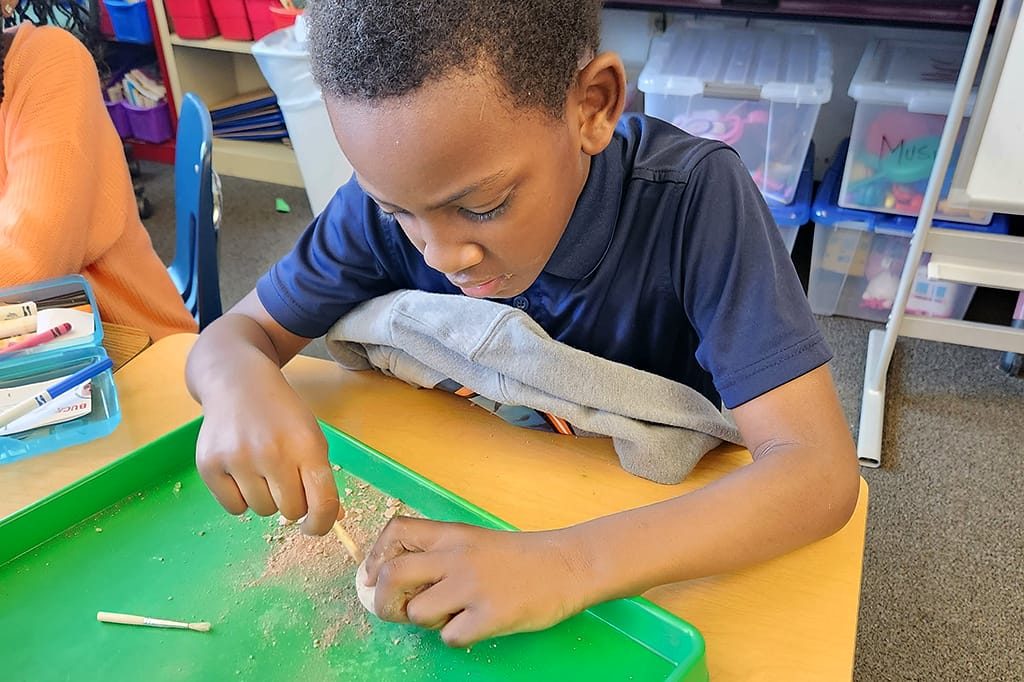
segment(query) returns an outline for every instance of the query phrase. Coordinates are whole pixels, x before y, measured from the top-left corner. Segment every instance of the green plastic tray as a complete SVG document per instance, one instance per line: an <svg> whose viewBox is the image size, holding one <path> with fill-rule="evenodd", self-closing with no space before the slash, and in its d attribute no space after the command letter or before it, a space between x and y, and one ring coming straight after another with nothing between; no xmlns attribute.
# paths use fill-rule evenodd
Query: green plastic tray
<svg viewBox="0 0 1024 682"><path fill-rule="evenodd" d="M252 516L248 524L226 514L207 492L193 465L198 420L167 435L45 499L0 521L0 637L4 677L13 680L131 679L160 680L505 680L665 680L699 682L707 680L703 638L693 627L644 599L615 600L595 607L547 631L491 639L466 650L446 648L437 633L399 624L377 622L369 633L342 630L331 647L313 646L318 632L316 607L299 592L280 585L245 585L246 572L263 565L270 549L263 536L276 521ZM345 469L336 474L342 487L355 476L430 518L508 529L513 527L326 425L331 460ZM102 610L181 620L210 620L214 629L208 633L101 624L94 617Z"/></svg>

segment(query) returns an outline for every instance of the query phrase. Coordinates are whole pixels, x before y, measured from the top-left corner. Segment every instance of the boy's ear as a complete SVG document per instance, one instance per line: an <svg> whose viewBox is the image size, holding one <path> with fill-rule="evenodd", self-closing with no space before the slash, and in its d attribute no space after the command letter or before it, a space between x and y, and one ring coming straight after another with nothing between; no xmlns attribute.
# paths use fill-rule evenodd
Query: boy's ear
<svg viewBox="0 0 1024 682"><path fill-rule="evenodd" d="M578 108L582 152L594 156L603 151L610 142L616 125L624 109L626 90L626 79L625 70L621 60L616 53L606 52L596 56L579 72L574 90L575 104Z"/></svg>

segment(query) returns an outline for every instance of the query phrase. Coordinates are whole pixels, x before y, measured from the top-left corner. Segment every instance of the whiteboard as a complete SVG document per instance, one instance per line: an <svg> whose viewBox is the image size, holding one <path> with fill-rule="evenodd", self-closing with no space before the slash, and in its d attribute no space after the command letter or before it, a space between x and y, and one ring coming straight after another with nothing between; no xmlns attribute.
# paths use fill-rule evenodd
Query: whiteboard
<svg viewBox="0 0 1024 682"><path fill-rule="evenodd" d="M971 124L957 171L954 187L957 203L965 203L973 208L983 208L1006 213L1024 213L1024 22L1019 21L1019 15L1014 17L1009 44L1001 70L996 74L990 106L986 117L982 111ZM998 29L1006 31L1011 27L1003 22L1008 13L1004 12ZM988 68L998 68L999 64L990 63ZM986 73L986 79L992 78L991 74ZM977 148L971 148L976 139Z"/></svg>

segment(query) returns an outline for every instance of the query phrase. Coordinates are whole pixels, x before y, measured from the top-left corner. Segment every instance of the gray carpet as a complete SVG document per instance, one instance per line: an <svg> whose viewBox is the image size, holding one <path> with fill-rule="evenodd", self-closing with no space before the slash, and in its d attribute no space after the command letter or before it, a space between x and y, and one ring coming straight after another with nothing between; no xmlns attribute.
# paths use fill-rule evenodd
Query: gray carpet
<svg viewBox="0 0 1024 682"><path fill-rule="evenodd" d="M998 353L937 343L901 339L889 374L883 469L861 470L871 489L856 663L856 680L1024 680L1024 456L1024 380L1008 378L996 368ZM225 206L220 245L222 296L227 308L249 291L259 275L292 244L311 216L302 190L224 177ZM856 431L868 331L878 325L842 318L821 318L820 323L836 354L832 367L851 427ZM173 252L172 175L166 167L145 164L143 182L157 212L147 223L159 253L168 260ZM992 293L990 298L979 297L968 316L1006 320L1012 299ZM798 268L806 274L810 231L804 227L793 256ZM275 213L274 199L281 196L293 207L290 214ZM323 357L323 347L315 345L307 352Z"/></svg>

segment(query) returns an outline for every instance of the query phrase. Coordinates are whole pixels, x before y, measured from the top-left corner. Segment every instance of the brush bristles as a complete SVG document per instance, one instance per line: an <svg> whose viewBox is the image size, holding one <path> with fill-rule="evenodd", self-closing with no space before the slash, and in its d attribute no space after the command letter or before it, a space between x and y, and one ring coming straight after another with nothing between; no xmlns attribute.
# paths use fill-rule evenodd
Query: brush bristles
<svg viewBox="0 0 1024 682"><path fill-rule="evenodd" d="M208 622L197 622L195 623L189 623L188 628L195 631L203 632L207 632L211 630L211 624Z"/></svg>

